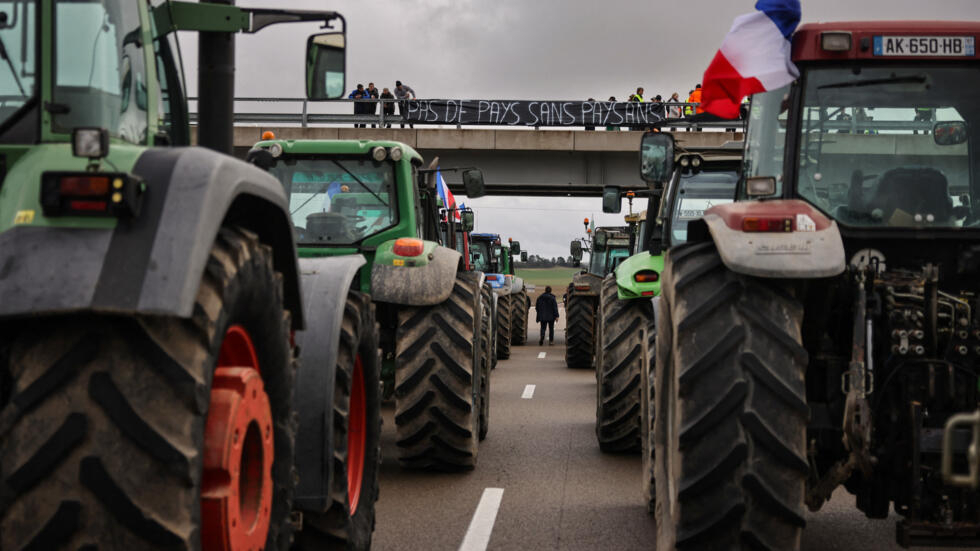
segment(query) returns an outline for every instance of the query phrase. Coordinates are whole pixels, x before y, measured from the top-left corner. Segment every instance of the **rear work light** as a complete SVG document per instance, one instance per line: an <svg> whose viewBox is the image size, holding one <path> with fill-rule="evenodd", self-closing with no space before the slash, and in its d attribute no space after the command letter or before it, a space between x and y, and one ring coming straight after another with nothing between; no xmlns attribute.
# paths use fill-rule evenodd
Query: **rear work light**
<svg viewBox="0 0 980 551"><path fill-rule="evenodd" d="M574 285L574 289L578 291L589 291L591 290L591 286L589 285Z"/></svg>
<svg viewBox="0 0 980 551"><path fill-rule="evenodd" d="M656 271L650 270L642 270L634 274L634 281L642 283L651 282L655 282L659 280L659 275Z"/></svg>
<svg viewBox="0 0 980 551"><path fill-rule="evenodd" d="M834 32L825 32L821 33L821 46L824 51L848 51L851 49L852 41L851 32L836 31Z"/></svg>
<svg viewBox="0 0 980 551"><path fill-rule="evenodd" d="M792 218L786 217L747 217L742 220L742 231L747 232L792 232Z"/></svg>
<svg viewBox="0 0 980 551"><path fill-rule="evenodd" d="M424 250L424 245L422 240L414 238L400 238L395 241L393 248L393 253L400 256L413 257L418 256L422 254Z"/></svg>
<svg viewBox="0 0 980 551"><path fill-rule="evenodd" d="M64 216L113 216L121 218L138 216L140 211L144 186L143 182L131 175L123 173L83 173L49 172L42 174L42 180L40 201L44 215L49 217Z"/></svg>

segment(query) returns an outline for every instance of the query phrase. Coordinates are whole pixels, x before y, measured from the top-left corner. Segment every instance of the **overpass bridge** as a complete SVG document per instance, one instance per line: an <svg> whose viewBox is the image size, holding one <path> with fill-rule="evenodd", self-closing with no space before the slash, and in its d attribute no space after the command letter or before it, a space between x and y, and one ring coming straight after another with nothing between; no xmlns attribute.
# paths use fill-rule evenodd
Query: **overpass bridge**
<svg viewBox="0 0 980 551"><path fill-rule="evenodd" d="M646 185L639 177L638 154L642 131L606 131L597 123L598 130L587 130L581 125L604 110L607 121L610 113L629 117L631 111L643 105L650 119L632 119L634 123L650 122L665 115L667 106L694 109L697 104L641 104L598 102L504 102L497 100L459 100L471 108L470 114L483 112L484 118L448 121L444 116L455 100L418 100L408 103L408 118L414 117L415 128L398 128L399 123L406 122L400 115L386 116L383 109L377 109L375 114L351 114L353 101L337 101L312 103L298 98L236 98L234 138L235 154L241 157L269 130L282 139L355 139L400 141L418 150L427 162L437 157L442 167L473 166L483 169L489 195L597 196L605 185L617 185L625 189L645 189ZM679 147L692 149L721 146L727 142L743 140L742 121L709 122L675 119L663 122L665 131L676 126L675 138ZM545 108L535 111L532 118L508 127L498 123L508 117L489 118L495 104L504 104L498 113L513 109L514 105L553 104L552 112L577 114L574 118L544 118ZM446 172L443 176L454 193L463 193L460 173ZM354 124L377 124L378 128L352 128ZM385 123L394 124L396 128L382 128ZM448 104L435 109L436 101ZM192 127L192 139L197 136Z"/></svg>
<svg viewBox="0 0 980 551"><path fill-rule="evenodd" d="M427 161L439 156L440 166L476 166L483 170L489 195L503 195L597 196L604 185L618 185L623 188L645 189L646 185L639 177L638 154L642 131L604 131L533 129L437 128L352 128L276 126L237 126L234 130L235 154L243 158L248 149L268 130L283 139L347 139L392 140L402 142L418 150ZM726 142L743 140L742 132L690 132L681 130L673 133L680 148L720 147ZM443 176L454 193L463 193L461 175L447 171Z"/></svg>

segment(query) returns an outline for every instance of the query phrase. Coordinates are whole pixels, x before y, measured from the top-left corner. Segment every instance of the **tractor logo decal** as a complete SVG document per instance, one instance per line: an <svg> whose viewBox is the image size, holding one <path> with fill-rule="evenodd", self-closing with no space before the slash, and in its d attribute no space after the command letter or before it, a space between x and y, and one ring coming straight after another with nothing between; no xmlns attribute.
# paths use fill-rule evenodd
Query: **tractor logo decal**
<svg viewBox="0 0 980 551"><path fill-rule="evenodd" d="M32 224L34 220L35 212L34 210L22 210L17 212L14 218L13 223L15 225L23 225Z"/></svg>

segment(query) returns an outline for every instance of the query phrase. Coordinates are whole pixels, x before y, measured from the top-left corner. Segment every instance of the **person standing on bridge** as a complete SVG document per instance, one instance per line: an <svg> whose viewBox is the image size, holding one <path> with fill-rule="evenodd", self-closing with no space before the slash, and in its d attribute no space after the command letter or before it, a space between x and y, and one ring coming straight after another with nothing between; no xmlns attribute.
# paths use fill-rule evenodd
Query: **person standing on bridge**
<svg viewBox="0 0 980 551"><path fill-rule="evenodd" d="M367 93L366 97L370 99L379 99L379 90L375 87L373 82L369 82L366 92ZM372 102L365 104L364 113L376 115L377 113L377 102ZM372 123L370 127L375 128L377 125Z"/></svg>
<svg viewBox="0 0 980 551"><path fill-rule="evenodd" d="M368 98L367 93L362 84L357 84L357 88L349 94L348 98L355 100L353 106L353 113L356 115L364 114L366 103L359 101ZM366 127L366 124L356 123L354 125L355 128L362 128Z"/></svg>
<svg viewBox="0 0 980 551"><path fill-rule="evenodd" d="M635 93L630 96L628 100L630 102L644 102L643 94L644 94L644 87L638 87Z"/></svg>
<svg viewBox="0 0 980 551"><path fill-rule="evenodd" d="M554 324L559 318L559 313L556 299L550 286L546 286L544 293L538 297L535 304L536 312L536 320L541 326L540 332L539 345L543 345L545 336L546 328L549 335L549 345L553 345L554 341Z"/></svg>
<svg viewBox="0 0 980 551"><path fill-rule="evenodd" d="M410 87L402 83L399 79L395 84L395 88L394 92L395 98L399 100L399 113L403 118L407 113L407 100L412 100L416 99L416 92ZM409 124L410 129L415 127L411 124ZM405 124L401 124L401 128L405 128Z"/></svg>
<svg viewBox="0 0 980 551"><path fill-rule="evenodd" d="M386 101L382 103L382 107L386 119L394 115L395 109L395 105L393 101ZM394 100L395 97L388 88L384 88L380 96L380 100ZM386 122L385 127L390 129L391 124Z"/></svg>

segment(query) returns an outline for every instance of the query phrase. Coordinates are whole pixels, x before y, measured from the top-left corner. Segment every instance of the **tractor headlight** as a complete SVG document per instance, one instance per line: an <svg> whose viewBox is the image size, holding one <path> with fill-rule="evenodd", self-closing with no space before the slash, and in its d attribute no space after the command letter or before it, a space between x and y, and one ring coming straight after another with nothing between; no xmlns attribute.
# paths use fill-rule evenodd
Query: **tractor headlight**
<svg viewBox="0 0 980 551"><path fill-rule="evenodd" d="M283 153L283 149L281 145L277 143L273 143L268 149L272 156L276 158L280 157Z"/></svg>
<svg viewBox="0 0 980 551"><path fill-rule="evenodd" d="M377 146L372 149L371 154L373 159L378 162L384 161L388 154L386 148L379 146Z"/></svg>
<svg viewBox="0 0 980 551"><path fill-rule="evenodd" d="M403 156L403 150L399 147L393 147L390 151L390 159L395 162L397 162L401 160Z"/></svg>

